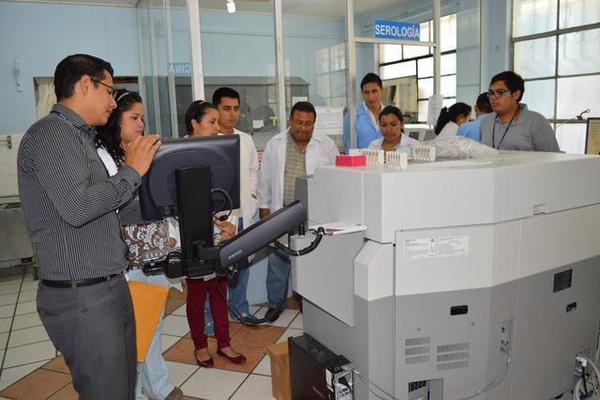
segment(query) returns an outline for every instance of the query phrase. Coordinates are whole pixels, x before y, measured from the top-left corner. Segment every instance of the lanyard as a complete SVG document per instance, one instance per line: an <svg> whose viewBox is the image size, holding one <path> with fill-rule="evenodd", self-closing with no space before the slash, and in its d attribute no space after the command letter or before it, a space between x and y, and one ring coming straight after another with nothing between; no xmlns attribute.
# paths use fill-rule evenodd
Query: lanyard
<svg viewBox="0 0 600 400"><path fill-rule="evenodd" d="M493 147L497 149L499 149L500 146L508 132L511 126L514 119L518 114L515 114L511 119L508 125L497 146L496 147L495 140L495 131L496 121L498 120L498 116L495 118L493 126L492 139Z"/></svg>

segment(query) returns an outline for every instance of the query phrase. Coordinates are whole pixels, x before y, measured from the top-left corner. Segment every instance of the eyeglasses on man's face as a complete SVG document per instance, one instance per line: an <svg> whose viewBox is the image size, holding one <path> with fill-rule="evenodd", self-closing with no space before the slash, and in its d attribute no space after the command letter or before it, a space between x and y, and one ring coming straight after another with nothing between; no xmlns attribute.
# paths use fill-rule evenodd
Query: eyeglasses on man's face
<svg viewBox="0 0 600 400"><path fill-rule="evenodd" d="M495 97L501 97L505 95L506 94L511 93L511 90L507 89L500 89L498 90L489 90L486 94L488 98Z"/></svg>
<svg viewBox="0 0 600 400"><path fill-rule="evenodd" d="M97 79L91 78L92 81L103 86L108 89L108 93L111 97L114 96L115 90L115 88Z"/></svg>

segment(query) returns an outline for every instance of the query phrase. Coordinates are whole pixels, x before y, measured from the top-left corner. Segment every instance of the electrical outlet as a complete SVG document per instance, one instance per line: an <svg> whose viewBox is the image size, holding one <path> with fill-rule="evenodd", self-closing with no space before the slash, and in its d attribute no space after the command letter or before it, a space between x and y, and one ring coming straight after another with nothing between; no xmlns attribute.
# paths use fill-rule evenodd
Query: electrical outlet
<svg viewBox="0 0 600 400"><path fill-rule="evenodd" d="M512 344L513 319L511 319L506 321L502 322L499 328L499 334L500 342L499 344L501 352L508 352L511 350Z"/></svg>

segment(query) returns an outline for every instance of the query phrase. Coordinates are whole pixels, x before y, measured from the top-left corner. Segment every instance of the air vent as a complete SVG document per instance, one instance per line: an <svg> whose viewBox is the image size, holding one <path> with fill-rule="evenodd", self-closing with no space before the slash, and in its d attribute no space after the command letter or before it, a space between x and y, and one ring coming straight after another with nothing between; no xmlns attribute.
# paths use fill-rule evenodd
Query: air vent
<svg viewBox="0 0 600 400"><path fill-rule="evenodd" d="M431 348L429 344L431 343L430 337L422 337L418 338L409 338L405 339L405 365L412 365L426 363L430 362L430 358Z"/></svg>
<svg viewBox="0 0 600 400"><path fill-rule="evenodd" d="M443 371L453 369L467 368L469 365L469 343L456 343L454 344L441 345L437 347L437 371Z"/></svg>

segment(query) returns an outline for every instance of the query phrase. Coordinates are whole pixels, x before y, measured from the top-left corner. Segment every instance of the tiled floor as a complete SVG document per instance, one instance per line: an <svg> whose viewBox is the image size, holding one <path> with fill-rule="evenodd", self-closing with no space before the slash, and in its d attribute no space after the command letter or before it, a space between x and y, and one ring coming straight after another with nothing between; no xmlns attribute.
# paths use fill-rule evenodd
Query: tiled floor
<svg viewBox="0 0 600 400"><path fill-rule="evenodd" d="M258 327L245 327L238 323L230 323L232 346L245 355L249 361L242 365L235 365L218 356L214 355L215 369L198 368L193 357L193 346L189 334L185 310L185 296L172 289L167 304L162 339L163 354L168 363L172 382L181 388L189 400L197 399L268 400L272 399L271 391L270 362L263 349L272 343L284 341L290 336L302 333L302 317L293 301L288 301L288 307L276 322ZM0 399L31 400L46 399L57 400L78 399L72 385L68 369L50 341L36 312L35 299L37 284L29 267L18 267L0 271ZM265 308L252 307L258 316L264 315ZM209 343L210 352L215 353L216 343L211 339Z"/></svg>

